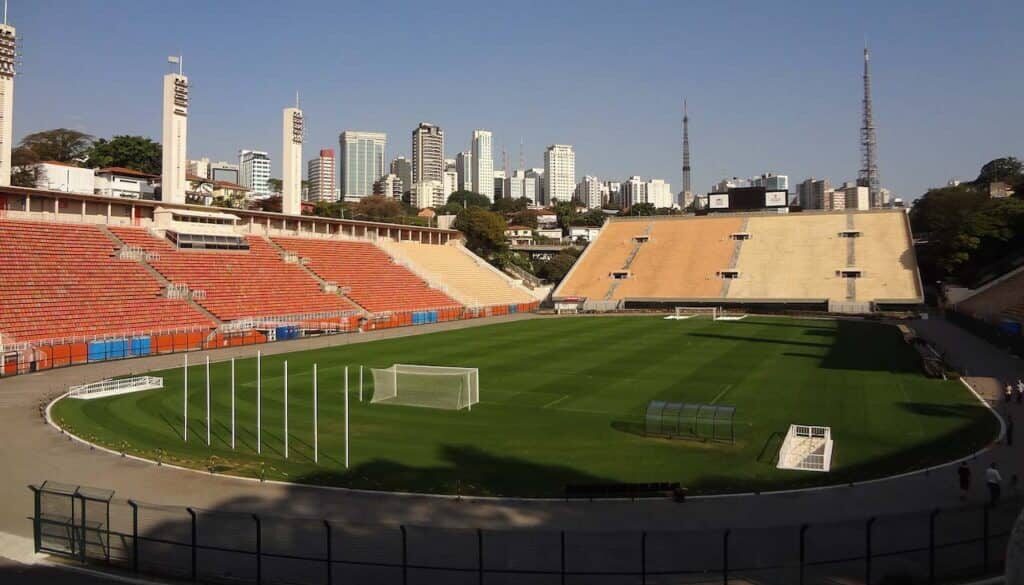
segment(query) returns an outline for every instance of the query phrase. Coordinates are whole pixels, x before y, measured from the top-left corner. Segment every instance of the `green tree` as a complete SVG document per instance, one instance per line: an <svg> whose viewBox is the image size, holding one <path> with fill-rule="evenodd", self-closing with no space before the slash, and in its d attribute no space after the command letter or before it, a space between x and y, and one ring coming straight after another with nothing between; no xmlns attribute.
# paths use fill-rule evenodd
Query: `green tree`
<svg viewBox="0 0 1024 585"><path fill-rule="evenodd" d="M464 190L460 190L452 193L447 200L447 205L456 204L460 207L476 207L486 209L490 209L491 205L491 201L485 196L481 194Z"/></svg>
<svg viewBox="0 0 1024 585"><path fill-rule="evenodd" d="M517 199L505 198L497 199L491 207L491 210L500 213L511 213L520 212L526 210L530 204L530 199L523 197Z"/></svg>
<svg viewBox="0 0 1024 585"><path fill-rule="evenodd" d="M465 235L467 247L482 257L487 258L507 250L508 245L505 237L506 221L499 214L488 211L479 207L468 207L459 213L453 226Z"/></svg>
<svg viewBox="0 0 1024 585"><path fill-rule="evenodd" d="M361 199L353 206L352 210L355 218L360 219L364 219L379 220L397 218L403 215L403 208L401 202L393 198L380 195L372 195Z"/></svg>
<svg viewBox="0 0 1024 585"><path fill-rule="evenodd" d="M620 212L619 215L624 216L651 216L656 215L656 209L654 205L650 203L638 203L631 206L631 207Z"/></svg>
<svg viewBox="0 0 1024 585"><path fill-rule="evenodd" d="M570 248L556 254L550 259L539 264L537 268L537 276L543 279L556 283L560 282L569 272L579 256L579 252Z"/></svg>
<svg viewBox="0 0 1024 585"><path fill-rule="evenodd" d="M283 180L276 178L267 178L267 186L270 192L277 194L281 194L283 190Z"/></svg>
<svg viewBox="0 0 1024 585"><path fill-rule="evenodd" d="M559 227L565 228L569 227L578 216L577 208L575 203L571 201L563 202L554 198L550 207L557 217Z"/></svg>
<svg viewBox="0 0 1024 585"><path fill-rule="evenodd" d="M93 139L91 135L79 131L63 128L38 132L27 135L21 140L20 146L32 152L36 158L36 162L48 161L71 162L87 153Z"/></svg>
<svg viewBox="0 0 1024 585"><path fill-rule="evenodd" d="M538 225L538 219L537 221L538 212L534 210L525 209L514 213L509 217L509 224L527 227L533 229L537 229Z"/></svg>
<svg viewBox="0 0 1024 585"><path fill-rule="evenodd" d="M162 149L160 144L144 136L118 135L109 140L101 138L93 142L87 153L89 166L93 168L114 167L123 167L154 175L160 175L162 164Z"/></svg>
<svg viewBox="0 0 1024 585"><path fill-rule="evenodd" d="M578 226L601 227L607 219L607 215L600 209L592 209L580 215L575 219L573 221L571 225Z"/></svg>
<svg viewBox="0 0 1024 585"><path fill-rule="evenodd" d="M986 186L990 183L995 182L1004 182L1014 186L1020 184L1024 178L1024 164L1015 157L1003 157L991 161L985 164L981 169L978 177L975 181L976 184Z"/></svg>
<svg viewBox="0 0 1024 585"><path fill-rule="evenodd" d="M341 219L347 217L351 218L352 214L349 210L347 205L343 202L337 202L319 201L314 204L313 210L310 215L321 217Z"/></svg>
<svg viewBox="0 0 1024 585"><path fill-rule="evenodd" d="M32 150L24 146L18 146L12 150L12 165L11 182L12 186L35 188L39 177L38 165L39 158Z"/></svg>

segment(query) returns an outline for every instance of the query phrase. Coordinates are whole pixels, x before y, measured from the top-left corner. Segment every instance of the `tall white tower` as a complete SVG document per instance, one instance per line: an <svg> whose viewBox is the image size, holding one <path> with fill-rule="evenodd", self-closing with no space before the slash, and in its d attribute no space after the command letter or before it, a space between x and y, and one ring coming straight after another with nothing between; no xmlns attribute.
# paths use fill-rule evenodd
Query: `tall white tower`
<svg viewBox="0 0 1024 585"><path fill-rule="evenodd" d="M13 128L13 105L16 50L16 35L15 28L7 24L6 3L5 1L3 22L0 26L0 186L9 186L11 182L11 159Z"/></svg>
<svg viewBox="0 0 1024 585"><path fill-rule="evenodd" d="M162 165L161 181L162 189L162 200L171 203L185 204L186 198L186 181L187 159L186 153L187 133L187 121L189 101L189 89L188 78L183 75L181 57L169 57L169 62L178 64L179 73L170 73L164 76L163 90Z"/></svg>
<svg viewBox="0 0 1024 585"><path fill-rule="evenodd" d="M474 190L478 193L487 197L490 201L494 202L494 175L492 149L492 132L485 130L474 130L472 138L472 181Z"/></svg>
<svg viewBox="0 0 1024 585"><path fill-rule="evenodd" d="M282 213L289 215L301 215L301 210L302 147L304 131L304 119L302 110L298 108L298 102L295 107L291 107L283 109L282 144Z"/></svg>

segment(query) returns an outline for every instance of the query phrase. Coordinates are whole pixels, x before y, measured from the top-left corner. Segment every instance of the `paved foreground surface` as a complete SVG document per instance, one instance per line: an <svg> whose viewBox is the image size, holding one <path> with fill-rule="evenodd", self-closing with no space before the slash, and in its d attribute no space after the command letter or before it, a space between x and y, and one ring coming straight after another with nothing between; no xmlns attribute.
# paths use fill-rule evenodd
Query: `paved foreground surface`
<svg viewBox="0 0 1024 585"><path fill-rule="evenodd" d="M171 506L189 506L209 510L330 519L339 523L382 525L411 525L485 529L534 528L574 530L676 530L762 527L816 523L957 506L959 501L955 470L951 466L894 479L815 491L763 495L692 498L681 504L666 501L626 502L579 502L500 500L456 500L430 497L355 493L310 487L268 484L164 468L115 456L72 442L44 423L39 408L69 385L106 377L179 365L181 354L82 366L0 380L0 422L4 443L0 455L0 532L26 539L31 537L32 496L27 486L47 480L113 489L118 497ZM920 335L932 341L971 372L970 383L990 398L997 396L1002 380L1024 378L1024 363L942 320L927 320L913 323ZM536 317L519 315L404 329L299 340L258 346L266 355ZM1006 479L1022 472L1020 441L1011 448L999 444L970 462L975 478L969 500L980 503L988 496L981 477L991 461L998 461ZM256 354L256 346L208 352L214 361ZM1024 406L997 403L998 407L1024 422ZM31 550L8 552L0 548L0 556L31 555Z"/></svg>

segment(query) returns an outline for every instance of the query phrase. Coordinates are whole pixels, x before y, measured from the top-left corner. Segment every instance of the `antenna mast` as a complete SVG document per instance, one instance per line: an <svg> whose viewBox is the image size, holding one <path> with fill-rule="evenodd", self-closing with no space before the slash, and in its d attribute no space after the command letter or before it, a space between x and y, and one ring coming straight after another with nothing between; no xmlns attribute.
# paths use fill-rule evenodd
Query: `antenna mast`
<svg viewBox="0 0 1024 585"><path fill-rule="evenodd" d="M876 131L873 119L869 62L870 54L866 44L863 53L864 62L863 81L863 88L864 94L863 101L862 124L860 131L862 164L858 177L858 185L867 187L869 191L869 201L871 207L878 207L882 205L876 155Z"/></svg>
<svg viewBox="0 0 1024 585"><path fill-rule="evenodd" d="M682 188L684 195L688 197L691 192L691 176L690 153L690 149L688 133L688 119L687 102L684 97L684 110L682 131L683 133Z"/></svg>

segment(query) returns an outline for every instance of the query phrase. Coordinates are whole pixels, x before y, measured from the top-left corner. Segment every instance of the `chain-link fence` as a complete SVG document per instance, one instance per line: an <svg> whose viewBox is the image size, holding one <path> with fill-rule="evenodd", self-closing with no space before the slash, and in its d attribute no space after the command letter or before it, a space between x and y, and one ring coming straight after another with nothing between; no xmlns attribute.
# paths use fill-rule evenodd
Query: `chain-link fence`
<svg viewBox="0 0 1024 585"><path fill-rule="evenodd" d="M207 582L257 583L440 584L585 584L589 585L715 583L804 584L865 583L939 583L1000 572L1012 526L1024 503L1019 497L993 505L973 505L848 521L756 528L741 527L701 530L595 531L455 529L419 526L360 525L323 520L163 506L113 498L111 492L48 484L35 488L35 549L84 563L106 564L137 572Z"/></svg>

